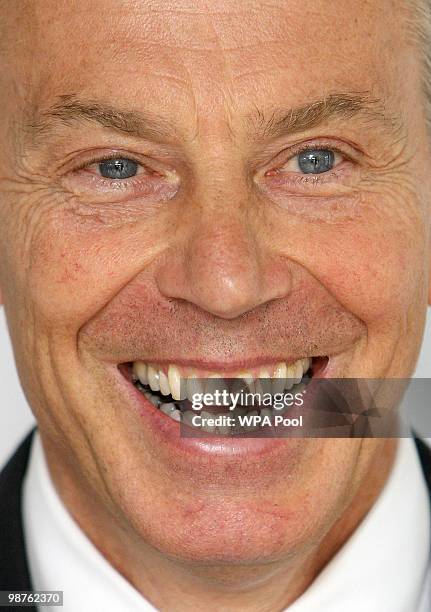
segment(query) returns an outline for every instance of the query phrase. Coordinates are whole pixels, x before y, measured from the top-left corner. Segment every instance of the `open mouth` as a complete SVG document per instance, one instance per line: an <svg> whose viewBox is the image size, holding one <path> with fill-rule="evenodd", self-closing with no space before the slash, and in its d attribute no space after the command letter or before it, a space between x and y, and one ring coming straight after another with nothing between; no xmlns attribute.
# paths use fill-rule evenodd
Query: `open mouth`
<svg viewBox="0 0 431 612"><path fill-rule="evenodd" d="M154 407L168 418L191 427L195 427L196 397L204 398L205 394L214 394L217 389L236 394L240 400L233 405L201 405L198 410L202 417L199 428L205 432L215 434L247 433L262 428L263 418L249 419L244 424L244 417L266 417L270 419L277 415L284 415L289 409L289 405L282 406L279 402L256 406L256 397L262 398L265 394L275 397L287 394L291 397L301 393L315 374L323 369L328 361L328 357L302 357L293 362L281 362L235 372L224 373L180 366L175 364L164 365L137 361L120 364L119 369L127 379ZM214 417L230 414L229 425L214 425Z"/></svg>

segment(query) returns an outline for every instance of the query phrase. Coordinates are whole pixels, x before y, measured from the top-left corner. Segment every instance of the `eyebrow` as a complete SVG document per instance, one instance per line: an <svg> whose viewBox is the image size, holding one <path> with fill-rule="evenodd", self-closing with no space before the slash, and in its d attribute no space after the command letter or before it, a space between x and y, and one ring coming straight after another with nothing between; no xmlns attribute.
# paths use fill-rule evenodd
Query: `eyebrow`
<svg viewBox="0 0 431 612"><path fill-rule="evenodd" d="M112 130L143 139L162 142L171 142L178 134L175 126L161 116L139 110L120 109L102 101L80 99L74 94L61 95L52 106L34 116L27 122L26 127L34 144L50 136L53 130L59 124L70 126L76 123L91 122ZM269 114L257 108L247 118L251 136L259 141L308 130L337 118L349 119L357 115L383 127L395 129L400 126L399 118L388 114L381 99L373 97L368 92L334 93L322 99L296 107L287 109L278 108Z"/></svg>
<svg viewBox="0 0 431 612"><path fill-rule="evenodd" d="M355 116L360 116L367 121L377 124L384 128L396 131L400 126L400 120L396 115L388 113L382 100L371 96L370 92L343 93L334 93L320 100L290 109L275 109L268 118L262 110L256 109L255 113L250 118L252 129L258 139L267 139L308 130L330 121L338 118L349 119Z"/></svg>
<svg viewBox="0 0 431 612"><path fill-rule="evenodd" d="M58 124L70 126L77 122L91 122L112 130L144 139L164 141L171 140L176 131L174 126L165 119L157 115L147 112L117 108L102 101L79 99L74 93L60 96L54 105L32 117L27 123L27 130L36 141L49 136Z"/></svg>

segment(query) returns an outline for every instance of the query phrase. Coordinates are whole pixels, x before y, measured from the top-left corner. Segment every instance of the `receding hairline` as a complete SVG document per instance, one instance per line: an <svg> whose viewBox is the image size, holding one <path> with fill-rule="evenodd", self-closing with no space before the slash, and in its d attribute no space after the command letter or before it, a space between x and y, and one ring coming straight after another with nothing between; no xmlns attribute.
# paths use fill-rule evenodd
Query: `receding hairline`
<svg viewBox="0 0 431 612"><path fill-rule="evenodd" d="M424 65L423 76L423 84L424 96L427 118L431 128L431 0L401 0L402 12L406 17L408 33L410 34L409 38L417 40L418 41ZM0 0L0 10L2 13L11 10L11 3L7 0ZM26 4L31 12L32 2ZM2 46L0 41L0 56ZM2 30L0 26L0 35Z"/></svg>
<svg viewBox="0 0 431 612"><path fill-rule="evenodd" d="M431 131L431 0L404 0L406 9L406 19L407 35L416 43L421 57L422 65L422 86L424 97L425 111L425 115L428 125Z"/></svg>

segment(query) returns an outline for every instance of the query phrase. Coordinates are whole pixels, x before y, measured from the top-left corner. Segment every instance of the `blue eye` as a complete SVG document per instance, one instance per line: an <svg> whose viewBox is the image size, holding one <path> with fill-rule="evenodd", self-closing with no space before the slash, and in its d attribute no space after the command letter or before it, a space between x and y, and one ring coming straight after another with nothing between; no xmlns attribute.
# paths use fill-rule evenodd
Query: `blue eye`
<svg viewBox="0 0 431 612"><path fill-rule="evenodd" d="M298 166L303 173L310 174L317 174L330 171L334 166L335 157L333 150L317 149L315 150L309 150L298 154Z"/></svg>
<svg viewBox="0 0 431 612"><path fill-rule="evenodd" d="M138 164L132 160L125 158L120 158L116 159L112 159L99 162L98 166L101 176L112 179L126 179L136 175L138 170Z"/></svg>

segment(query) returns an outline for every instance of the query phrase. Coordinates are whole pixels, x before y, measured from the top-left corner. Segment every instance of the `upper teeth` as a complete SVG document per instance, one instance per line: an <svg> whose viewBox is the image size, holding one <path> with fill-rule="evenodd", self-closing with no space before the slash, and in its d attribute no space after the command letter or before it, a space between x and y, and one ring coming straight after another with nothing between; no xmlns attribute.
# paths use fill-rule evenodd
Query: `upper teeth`
<svg viewBox="0 0 431 612"><path fill-rule="evenodd" d="M140 381L142 385L149 385L153 391L159 391L165 396L171 395L174 400L192 399L193 393L206 393L204 379L220 378L240 378L244 379L252 391L259 378L272 378L272 393L280 393L285 389L289 389L295 384L299 383L311 364L311 359L307 357L299 359L295 362L290 364L283 362L278 363L274 366L265 366L258 369L254 373L247 371L239 371L228 375L215 372L206 372L198 375L192 371L185 371L173 363L168 366L167 371L155 365L139 361L133 362L133 372L136 379ZM212 381L208 380L208 386Z"/></svg>

